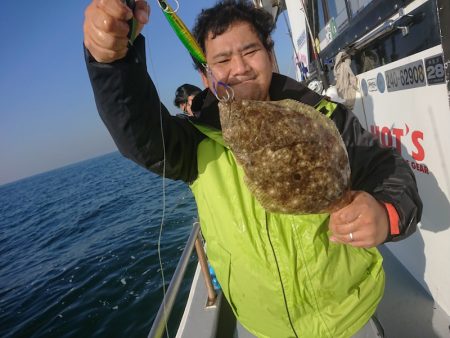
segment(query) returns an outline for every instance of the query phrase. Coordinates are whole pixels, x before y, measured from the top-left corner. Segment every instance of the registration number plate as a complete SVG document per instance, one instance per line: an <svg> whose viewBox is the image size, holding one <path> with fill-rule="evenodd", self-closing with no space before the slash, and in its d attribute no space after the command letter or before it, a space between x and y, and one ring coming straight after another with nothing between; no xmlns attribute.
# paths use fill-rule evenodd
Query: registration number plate
<svg viewBox="0 0 450 338"><path fill-rule="evenodd" d="M419 60L387 71L385 73L386 83L388 92L409 89L419 87L426 86L426 76L423 61Z"/></svg>

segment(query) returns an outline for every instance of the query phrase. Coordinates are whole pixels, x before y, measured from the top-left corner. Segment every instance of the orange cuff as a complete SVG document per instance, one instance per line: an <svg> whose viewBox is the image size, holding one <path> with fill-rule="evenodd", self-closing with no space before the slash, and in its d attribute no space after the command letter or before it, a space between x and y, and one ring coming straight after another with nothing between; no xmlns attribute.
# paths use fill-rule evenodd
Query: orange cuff
<svg viewBox="0 0 450 338"><path fill-rule="evenodd" d="M385 206L388 213L390 228L390 234L393 235L398 235L400 234L399 225L399 216L397 211L393 205L389 203L384 203Z"/></svg>

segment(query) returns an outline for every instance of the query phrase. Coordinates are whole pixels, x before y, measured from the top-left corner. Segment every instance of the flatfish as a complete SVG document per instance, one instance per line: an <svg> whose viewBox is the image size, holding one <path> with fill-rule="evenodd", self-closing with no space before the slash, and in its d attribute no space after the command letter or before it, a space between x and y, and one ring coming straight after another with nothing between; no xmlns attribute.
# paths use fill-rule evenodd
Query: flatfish
<svg viewBox="0 0 450 338"><path fill-rule="evenodd" d="M259 101L245 100L219 103L220 119L224 141L231 149L237 161L244 169L246 185L263 207L270 212L294 214L305 214L331 212L344 206L350 202L350 168L347 151L339 132L333 121L310 106L291 99L279 101Z"/></svg>

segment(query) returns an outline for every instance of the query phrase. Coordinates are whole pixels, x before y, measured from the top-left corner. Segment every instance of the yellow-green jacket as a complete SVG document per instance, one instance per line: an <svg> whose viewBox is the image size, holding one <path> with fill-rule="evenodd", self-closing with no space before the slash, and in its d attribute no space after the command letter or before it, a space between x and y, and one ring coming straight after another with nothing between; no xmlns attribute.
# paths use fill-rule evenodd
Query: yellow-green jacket
<svg viewBox="0 0 450 338"><path fill-rule="evenodd" d="M208 244L207 254L225 294L237 318L250 332L259 337L281 338L285 337L328 338L350 337L360 329L372 316L383 293L384 279L381 256L376 249L359 249L351 246L331 243L328 238L328 214L297 216L266 212L248 190L243 179L243 170L236 162L232 152L224 144L220 131L198 125L199 129L208 136L198 145L198 177L191 185L197 204L203 234Z"/></svg>

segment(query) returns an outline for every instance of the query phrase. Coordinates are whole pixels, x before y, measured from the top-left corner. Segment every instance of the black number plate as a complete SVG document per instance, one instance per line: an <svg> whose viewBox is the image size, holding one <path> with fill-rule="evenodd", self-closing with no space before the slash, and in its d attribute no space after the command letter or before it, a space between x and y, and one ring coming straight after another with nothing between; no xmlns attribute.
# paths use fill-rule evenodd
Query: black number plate
<svg viewBox="0 0 450 338"><path fill-rule="evenodd" d="M428 85L432 85L436 84L445 83L445 70L443 62L443 58L441 54L436 56L425 59L426 76L427 78Z"/></svg>
<svg viewBox="0 0 450 338"><path fill-rule="evenodd" d="M426 79L424 66L422 59L387 71L385 73L386 83L388 92L409 89L419 87L426 86Z"/></svg>

